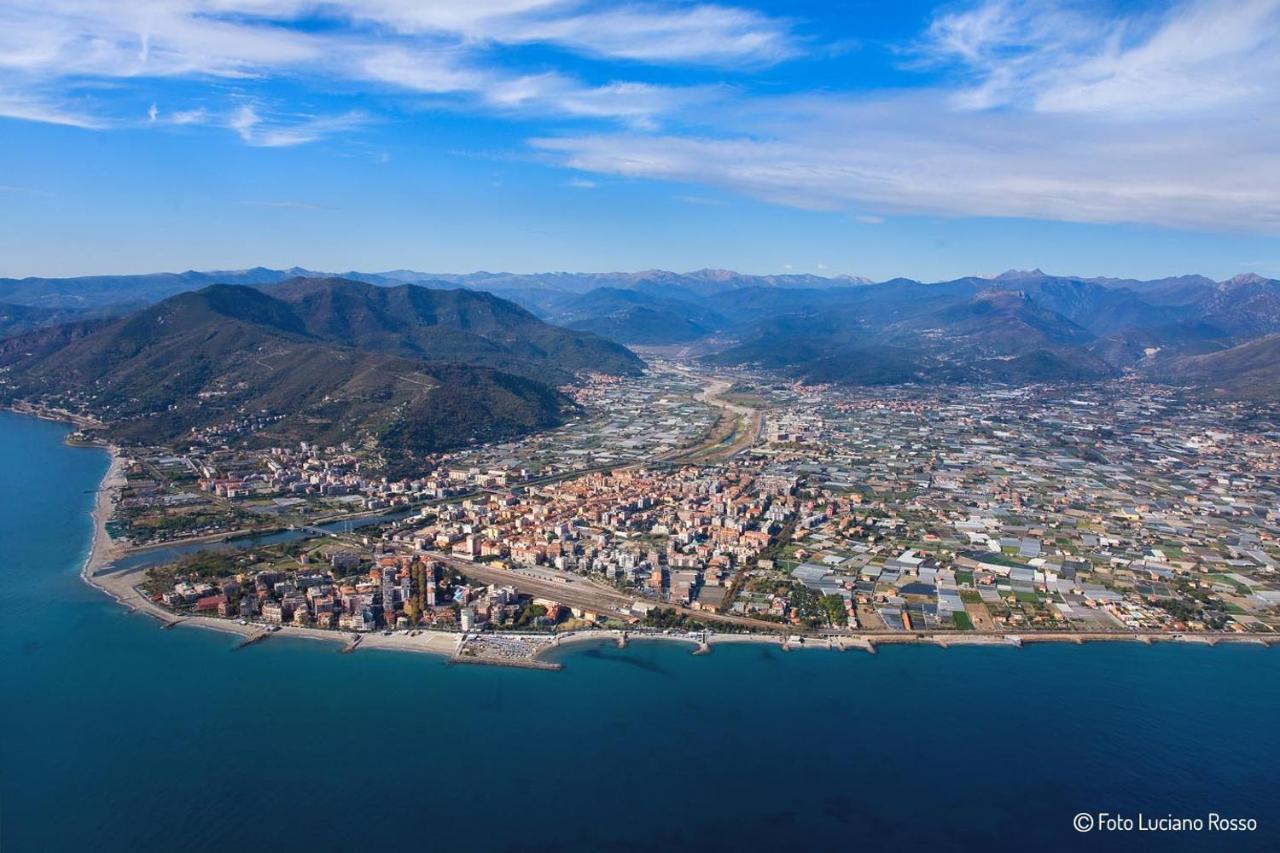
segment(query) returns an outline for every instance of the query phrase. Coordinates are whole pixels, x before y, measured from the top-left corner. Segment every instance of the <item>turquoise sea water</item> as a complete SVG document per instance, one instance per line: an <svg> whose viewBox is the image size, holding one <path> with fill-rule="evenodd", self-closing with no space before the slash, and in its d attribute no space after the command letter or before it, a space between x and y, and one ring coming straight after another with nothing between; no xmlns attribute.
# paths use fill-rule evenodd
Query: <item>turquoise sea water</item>
<svg viewBox="0 0 1280 853"><path fill-rule="evenodd" d="M561 673L446 666L435 657L372 651L340 656L333 644L277 638L237 651L235 638L189 628L162 631L149 618L128 614L77 578L91 535L92 492L108 463L102 452L65 447L61 426L0 412L0 643L3 713L0 731L0 851L248 850L715 851L826 849L879 851L1280 850L1280 649L1109 645L981 649L890 648L876 655L724 646L697 658L685 646L656 643L566 649ZM1073 815L1100 812L1203 817L1211 811L1260 821L1254 834L1075 833Z"/></svg>

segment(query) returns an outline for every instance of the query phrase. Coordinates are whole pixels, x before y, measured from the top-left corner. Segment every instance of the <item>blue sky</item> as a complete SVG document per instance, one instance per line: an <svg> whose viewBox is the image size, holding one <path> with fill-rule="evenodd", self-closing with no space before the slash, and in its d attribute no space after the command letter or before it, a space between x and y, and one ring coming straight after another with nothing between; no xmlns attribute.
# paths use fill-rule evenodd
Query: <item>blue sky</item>
<svg viewBox="0 0 1280 853"><path fill-rule="evenodd" d="M1038 266L1052 272L1147 277L1198 271L1221 279L1241 271L1280 274L1280 0L1160 2L667 2L601 3L590 0L169 0L0 0L0 275L61 275L298 265L327 270L533 271L727 268L936 279Z"/></svg>

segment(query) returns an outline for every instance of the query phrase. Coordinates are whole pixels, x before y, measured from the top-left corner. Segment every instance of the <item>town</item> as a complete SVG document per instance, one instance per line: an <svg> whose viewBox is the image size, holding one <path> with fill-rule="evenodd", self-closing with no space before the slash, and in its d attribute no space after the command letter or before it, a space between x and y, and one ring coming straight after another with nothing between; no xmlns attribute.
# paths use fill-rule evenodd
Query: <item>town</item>
<svg viewBox="0 0 1280 853"><path fill-rule="evenodd" d="M712 375L686 365L658 361L643 378L597 378L578 392L583 415L565 427L518 441L425 458L421 473L397 480L382 474L376 452L353 446L242 449L222 435L193 435L188 447L129 451L126 484L109 530L132 547L192 541L217 544L150 570L139 590L172 617L216 617L240 624L368 634L451 632L462 655L505 662L533 659L560 636L674 634L704 641L708 634L824 644L919 638L980 641L1125 637L1244 638L1267 643L1280 627L1280 427L1265 406L1181 399L1168 390L1129 382L1086 387L880 389L812 386L744 370Z"/></svg>

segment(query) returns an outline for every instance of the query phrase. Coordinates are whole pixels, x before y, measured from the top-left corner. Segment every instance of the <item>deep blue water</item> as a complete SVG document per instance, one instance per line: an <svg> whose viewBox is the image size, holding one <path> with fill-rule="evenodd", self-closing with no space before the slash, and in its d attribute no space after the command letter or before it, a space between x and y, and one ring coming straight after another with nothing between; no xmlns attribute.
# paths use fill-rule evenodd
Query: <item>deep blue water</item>
<svg viewBox="0 0 1280 853"><path fill-rule="evenodd" d="M1109 645L981 649L890 648L876 655L734 647L696 658L682 645L646 643L565 651L561 673L446 666L434 657L371 651L341 656L331 644L277 638L237 651L232 637L185 627L163 632L147 617L127 614L77 578L91 535L92 492L107 465L104 453L62 446L63 427L0 412L0 649L3 671L0 771L0 851L246 850L714 851L826 849L876 851L1277 850L1280 841L1280 649ZM1076 834L1070 820L1081 811L1202 816L1211 811L1259 820L1253 834Z"/></svg>

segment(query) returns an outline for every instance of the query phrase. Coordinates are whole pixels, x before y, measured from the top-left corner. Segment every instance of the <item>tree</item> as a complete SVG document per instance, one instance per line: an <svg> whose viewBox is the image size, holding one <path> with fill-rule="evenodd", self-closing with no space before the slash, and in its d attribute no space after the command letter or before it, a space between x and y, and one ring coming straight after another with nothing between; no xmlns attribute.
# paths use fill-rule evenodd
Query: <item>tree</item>
<svg viewBox="0 0 1280 853"><path fill-rule="evenodd" d="M835 626L845 621L845 614L844 599L838 595L831 594L822 596L821 603L826 613L827 620L830 625Z"/></svg>

